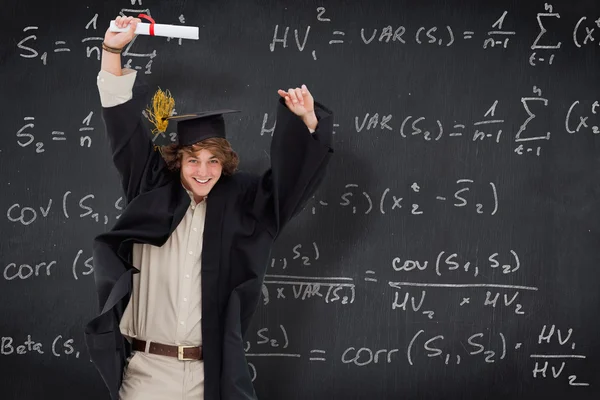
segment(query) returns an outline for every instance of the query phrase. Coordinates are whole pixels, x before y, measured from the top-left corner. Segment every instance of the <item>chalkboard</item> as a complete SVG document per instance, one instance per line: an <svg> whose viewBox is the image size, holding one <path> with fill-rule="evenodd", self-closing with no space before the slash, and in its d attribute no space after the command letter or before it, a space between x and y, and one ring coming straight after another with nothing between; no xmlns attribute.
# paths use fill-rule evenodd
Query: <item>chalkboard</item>
<svg viewBox="0 0 600 400"><path fill-rule="evenodd" d="M228 132L244 171L263 172L269 165L269 148L279 90L306 84L318 100L335 111L334 157L323 185L276 243L263 288L261 301L245 339L248 364L259 399L600 399L599 349L600 327L600 215L598 201L600 190L600 7L597 0L543 1L474 0L364 1L115 1L101 2L8 0L0 13L3 38L0 48L2 139L0 146L0 270L0 398L5 399L105 399L109 396L86 351L82 328L96 313L91 239L112 227L125 205L104 134L97 84L101 41L110 20L118 15L150 14L159 23L199 26L199 41L138 36L122 59L153 87L171 90L180 112L234 107L244 112L228 118ZM174 138L168 131L156 144L165 144Z"/></svg>

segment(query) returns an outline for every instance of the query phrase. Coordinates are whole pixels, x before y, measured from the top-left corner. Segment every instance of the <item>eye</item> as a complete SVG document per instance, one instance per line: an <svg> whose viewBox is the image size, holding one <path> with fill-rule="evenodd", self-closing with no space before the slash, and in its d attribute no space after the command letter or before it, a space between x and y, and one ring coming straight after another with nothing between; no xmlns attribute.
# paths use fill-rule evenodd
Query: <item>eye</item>
<svg viewBox="0 0 600 400"><path fill-rule="evenodd" d="M212 163L218 163L219 161L215 159L211 160Z"/></svg>
<svg viewBox="0 0 600 400"><path fill-rule="evenodd" d="M194 159L189 159L190 164L191 163L194 163L198 160Z"/></svg>

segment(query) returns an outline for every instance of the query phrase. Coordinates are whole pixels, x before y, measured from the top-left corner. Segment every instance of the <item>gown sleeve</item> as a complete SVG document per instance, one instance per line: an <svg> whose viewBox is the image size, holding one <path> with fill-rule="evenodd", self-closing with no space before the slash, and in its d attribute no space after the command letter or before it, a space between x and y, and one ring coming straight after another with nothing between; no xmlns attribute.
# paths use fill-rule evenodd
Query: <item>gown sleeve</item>
<svg viewBox="0 0 600 400"><path fill-rule="evenodd" d="M131 99L111 107L102 106L102 117L106 128L106 132L112 155L113 162L119 174L121 185L126 197L127 203L131 202L136 196L164 183L169 175L166 163L159 151L155 151L148 129L144 124L142 112L148 99L148 86L138 75L133 86Z"/></svg>
<svg viewBox="0 0 600 400"><path fill-rule="evenodd" d="M315 131L312 135L302 120L288 109L282 97L278 102L277 117L270 150L271 166L259 179L253 199L253 212L258 221L264 224L271 236L276 237L287 223L302 210L306 203L313 195L324 178L329 161L333 153L332 147L333 113L322 104L315 102L315 113L319 122Z"/></svg>

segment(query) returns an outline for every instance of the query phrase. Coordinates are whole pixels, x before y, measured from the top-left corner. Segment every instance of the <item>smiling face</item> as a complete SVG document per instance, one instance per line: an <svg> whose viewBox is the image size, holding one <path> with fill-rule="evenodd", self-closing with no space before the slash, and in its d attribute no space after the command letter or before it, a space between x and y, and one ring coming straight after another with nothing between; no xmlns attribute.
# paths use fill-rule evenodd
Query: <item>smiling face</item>
<svg viewBox="0 0 600 400"><path fill-rule="evenodd" d="M197 203L205 198L221 176L223 169L222 163L213 153L206 149L203 149L195 153L184 152L182 155L180 173L181 181L185 188L193 192L194 199Z"/></svg>

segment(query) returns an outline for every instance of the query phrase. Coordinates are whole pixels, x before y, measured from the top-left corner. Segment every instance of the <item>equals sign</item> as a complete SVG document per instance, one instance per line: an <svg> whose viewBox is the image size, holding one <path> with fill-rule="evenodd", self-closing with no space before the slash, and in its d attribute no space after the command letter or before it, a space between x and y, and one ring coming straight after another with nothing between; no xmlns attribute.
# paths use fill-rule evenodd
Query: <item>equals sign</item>
<svg viewBox="0 0 600 400"><path fill-rule="evenodd" d="M330 39L329 44L340 44L345 42L342 40L336 39L338 40L331 40ZM333 35L336 35L345 36L345 32L341 31L335 31L334 30Z"/></svg>
<svg viewBox="0 0 600 400"><path fill-rule="evenodd" d="M65 133L60 131L52 131L52 140L58 140L56 141L62 140L66 140L66 137L64 137Z"/></svg>
<svg viewBox="0 0 600 400"><path fill-rule="evenodd" d="M463 39L472 39L474 32L472 31L464 31L463 34Z"/></svg>
<svg viewBox="0 0 600 400"><path fill-rule="evenodd" d="M455 136L462 136L462 133L460 132L453 132L448 135L452 137ZM454 128L465 128L465 125L461 124L458 124L454 125Z"/></svg>
<svg viewBox="0 0 600 400"><path fill-rule="evenodd" d="M339 127L339 124L333 124L333 126L334 128ZM332 130L332 134L335 134L336 133L335 130Z"/></svg>
<svg viewBox="0 0 600 400"><path fill-rule="evenodd" d="M309 360L312 361L326 361L326 358L322 357L310 357ZM319 350L315 349L310 351L311 354L324 354L327 353L323 350Z"/></svg>
<svg viewBox="0 0 600 400"><path fill-rule="evenodd" d="M377 282L377 279L366 277L365 276L364 280L370 282ZM365 274L369 275L373 275L376 273L373 271L369 270L365 272L367 273Z"/></svg>

